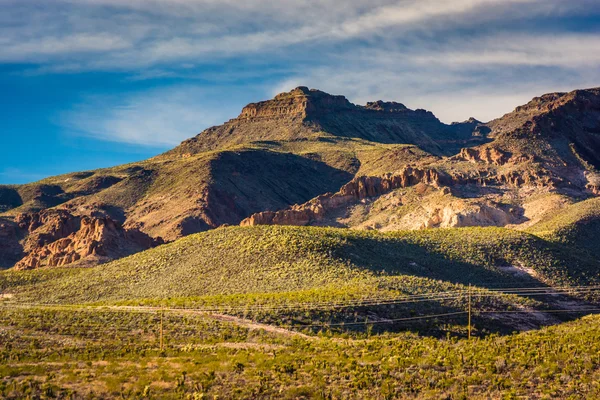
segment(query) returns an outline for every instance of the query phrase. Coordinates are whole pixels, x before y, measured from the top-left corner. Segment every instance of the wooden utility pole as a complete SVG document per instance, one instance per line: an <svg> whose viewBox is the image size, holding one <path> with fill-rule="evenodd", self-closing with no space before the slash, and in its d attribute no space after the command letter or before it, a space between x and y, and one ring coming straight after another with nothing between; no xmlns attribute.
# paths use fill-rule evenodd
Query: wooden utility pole
<svg viewBox="0 0 600 400"><path fill-rule="evenodd" d="M162 352L164 348L163 333L163 326L164 308L161 309L160 320L160 351Z"/></svg>
<svg viewBox="0 0 600 400"><path fill-rule="evenodd" d="M471 284L469 284L468 291L468 338L470 341L471 337L471 312L472 308L471 303Z"/></svg>

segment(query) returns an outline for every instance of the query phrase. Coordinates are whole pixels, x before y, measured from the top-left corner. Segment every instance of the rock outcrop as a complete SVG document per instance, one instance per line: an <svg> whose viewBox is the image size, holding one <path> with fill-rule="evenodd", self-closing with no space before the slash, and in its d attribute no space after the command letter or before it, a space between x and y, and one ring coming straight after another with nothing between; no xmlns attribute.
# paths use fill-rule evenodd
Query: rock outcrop
<svg viewBox="0 0 600 400"><path fill-rule="evenodd" d="M117 222L107 217L76 216L64 210L53 210L40 213L18 215L17 222L20 228L29 232L25 244L25 256L15 265L15 269L27 269L43 267L62 266L78 262L99 263L138 252L160 244L161 240L155 240L136 230L126 230Z"/></svg>
<svg viewBox="0 0 600 400"><path fill-rule="evenodd" d="M519 216L516 212L509 210L504 210L487 202L481 202L478 204L470 204L464 201L459 200L442 207L430 206L424 207L424 215L410 214L404 217L405 220L412 221L413 226L406 224L413 229L440 228L466 227L481 226L504 226L519 222Z"/></svg>
<svg viewBox="0 0 600 400"><path fill-rule="evenodd" d="M510 160L510 155L497 149L485 146L484 147L468 148L462 148L459 154L453 157L453 159L458 160L473 162L473 163L482 162L489 164L492 164L500 166L505 164Z"/></svg>
<svg viewBox="0 0 600 400"><path fill-rule="evenodd" d="M267 211L254 214L241 222L240 226L267 225L305 225L322 219L331 211L363 199L382 195L396 189L411 186L422 183L437 187L449 181L447 177L440 175L438 171L430 169L421 169L408 167L396 174L387 174L381 177L367 176L356 177L350 182L346 184L336 193L330 193L319 196L302 205L295 205L287 209L278 211Z"/></svg>
<svg viewBox="0 0 600 400"><path fill-rule="evenodd" d="M596 196L600 196L600 173L591 173L586 171L584 174L585 179L587 180L586 189Z"/></svg>
<svg viewBox="0 0 600 400"><path fill-rule="evenodd" d="M299 87L289 92L279 94L272 100L255 103L251 103L244 107L237 120L276 119L287 116L298 117L303 119L313 117L317 115L348 110L352 110L356 107L348 101L344 96L331 95L321 91L315 90L310 90L306 87Z"/></svg>
<svg viewBox="0 0 600 400"><path fill-rule="evenodd" d="M16 216L15 221L20 229L26 232L26 237L24 248L26 252L31 251L60 239L68 236L78 230L80 225L80 218L75 216L66 210L57 209L55 210L44 210L40 212L32 213L23 213Z"/></svg>

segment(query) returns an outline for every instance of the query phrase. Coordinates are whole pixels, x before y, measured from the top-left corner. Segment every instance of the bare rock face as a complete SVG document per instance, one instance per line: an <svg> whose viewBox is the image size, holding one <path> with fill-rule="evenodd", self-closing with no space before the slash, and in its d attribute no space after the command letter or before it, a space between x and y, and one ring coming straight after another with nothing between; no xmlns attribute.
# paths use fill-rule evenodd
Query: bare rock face
<svg viewBox="0 0 600 400"><path fill-rule="evenodd" d="M318 114L343 111L344 110L352 110L354 106L343 96L339 96L331 95L321 91L315 90L310 90L306 87L299 87L289 92L279 94L272 100L255 103L251 103L243 108L238 120L265 119L277 119L281 117L290 116L304 118Z"/></svg>
<svg viewBox="0 0 600 400"><path fill-rule="evenodd" d="M20 214L16 217L15 221L20 229L26 232L27 238L25 242L24 249L28 252L67 236L75 232L79 229L80 222L79 218L74 216L66 210L46 210L36 213L26 213Z"/></svg>
<svg viewBox="0 0 600 400"><path fill-rule="evenodd" d="M437 187L447 181L446 177L441 176L438 171L430 169L421 169L408 167L396 174L388 174L381 177L365 176L357 177L345 185L336 193L330 193L319 196L301 205L296 205L284 210L274 212L268 211L257 213L243 220L239 225L243 226L264 225L306 225L311 222L323 219L328 212L366 198L379 196L399 188L411 186L422 183Z"/></svg>
<svg viewBox="0 0 600 400"><path fill-rule="evenodd" d="M515 223L519 221L518 216L484 201L477 204L470 204L464 201L455 201L443 207L424 207L424 215L411 214L407 215L404 219L413 223L405 225L411 229L442 228L462 227L485 226L504 226Z"/></svg>
<svg viewBox="0 0 600 400"><path fill-rule="evenodd" d="M510 155L497 149L489 147L483 146L484 147L468 148L462 148L459 154L452 159L454 159L472 162L475 163L479 162L483 162L488 164L492 164L500 166L505 164L510 160Z"/></svg>
<svg viewBox="0 0 600 400"><path fill-rule="evenodd" d="M41 213L27 214L20 215L17 219L19 226L29 232L25 245L26 255L15 265L15 269L29 269L50 266L62 266L78 262L100 263L150 248L161 243L138 231L123 229L121 225L107 217L75 216L64 210L53 210Z"/></svg>

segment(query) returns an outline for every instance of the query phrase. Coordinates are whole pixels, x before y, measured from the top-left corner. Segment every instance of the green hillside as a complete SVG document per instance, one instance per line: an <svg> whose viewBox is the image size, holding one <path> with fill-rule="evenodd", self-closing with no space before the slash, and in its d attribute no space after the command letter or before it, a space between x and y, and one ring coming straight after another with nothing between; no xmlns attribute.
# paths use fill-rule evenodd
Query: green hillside
<svg viewBox="0 0 600 400"><path fill-rule="evenodd" d="M597 281L598 260L591 257L573 257L567 249L529 234L498 228L437 229L433 230L387 233L308 227L259 226L255 227L228 227L186 237L172 243L94 268L48 269L29 271L5 271L0 274L0 291L12 294L11 302L75 304L163 305L214 309L231 314L248 316L264 322L305 326L346 323L365 321L373 313L378 318L396 319L428 314L462 312L466 309L466 289L470 283L477 292L477 310L508 310L523 307L541 309L553 306L549 298L498 294L490 291L498 288L576 285L590 285ZM393 301L415 295L452 292L451 297L394 306ZM520 322L513 322L506 327L502 320L479 325L484 329L512 331ZM533 325L553 322L533 318ZM465 321L461 314L455 322L463 327ZM453 330L464 332L464 327Z"/></svg>
<svg viewBox="0 0 600 400"><path fill-rule="evenodd" d="M459 284L472 284L484 287L505 284L544 282L555 285L582 284L599 265L597 259L575 258L564 248L525 233L499 228L438 229L388 233L312 227L257 226L253 227L228 227L189 236L159 247L91 269L72 269L60 272L47 270L18 272L6 271L1 274L4 283L19 277L37 280L48 274L62 277L44 281L48 291L30 295L58 302L72 301L81 302L166 297L179 297L304 290L368 280L375 277L404 275L441 280ZM501 267L517 264L535 270L539 277L516 277L503 272Z"/></svg>
<svg viewBox="0 0 600 400"><path fill-rule="evenodd" d="M532 233L556 242L576 247L587 250L592 256L597 255L600 250L600 198L593 198L587 200L575 203L554 214L530 228L528 231Z"/></svg>

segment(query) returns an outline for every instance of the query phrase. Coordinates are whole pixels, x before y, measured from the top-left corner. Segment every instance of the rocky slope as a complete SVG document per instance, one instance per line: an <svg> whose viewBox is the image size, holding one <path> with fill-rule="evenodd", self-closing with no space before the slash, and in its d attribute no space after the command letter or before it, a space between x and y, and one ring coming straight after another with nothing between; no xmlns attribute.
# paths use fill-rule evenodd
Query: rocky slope
<svg viewBox="0 0 600 400"><path fill-rule="evenodd" d="M448 125L441 123L430 111L409 109L401 103L377 101L362 106L350 103L346 98L300 87L269 100L247 105L237 118L203 132L170 151L146 161L106 169L62 175L22 186L0 186L0 267L28 268L100 262L190 234L229 224L259 224L326 225L385 230L484 225L523 227L531 225L540 215L600 193L599 155L600 143L600 88L544 95L494 121L483 123L474 119ZM561 195L567 200L554 201Z"/></svg>
<svg viewBox="0 0 600 400"><path fill-rule="evenodd" d="M296 205L284 210L274 212L268 211L257 213L243 220L240 225L244 226L263 225L305 225L322 220L330 213L340 208L347 207L365 199L383 195L399 188L403 188L421 183L433 185L437 187L446 179L440 176L436 170L430 170L414 169L409 167L393 175L389 174L382 177L367 177L363 176L355 178L350 182L346 184L336 193L328 193L317 197L308 202L301 205Z"/></svg>
<svg viewBox="0 0 600 400"><path fill-rule="evenodd" d="M293 225L329 225L381 230L471 226L515 226L532 224L528 216L535 213L528 198L549 196L549 192L562 193L578 199L598 195L599 176L595 156L600 147L600 89L591 89L545 95L532 101L499 119L484 124L475 120L466 121L463 125L471 124L471 136L480 134L493 140L476 146L461 148L456 155L416 164L425 165L438 176L444 176L446 188L433 195L414 196L414 193L395 193L400 186L387 185L389 175L362 177L352 183L370 183L378 186L362 196L354 197L343 196L345 186L337 193L318 197L304 204L276 212L265 211L243 220L242 225L270 224ZM535 207L546 212L562 203L538 202ZM431 185L427 178L420 184Z"/></svg>
<svg viewBox="0 0 600 400"><path fill-rule="evenodd" d="M76 216L65 210L50 210L34 213L27 213L19 214L15 221L13 236L19 234L25 238L21 243L24 256L15 265L15 269L28 269L46 266L63 266L82 261L92 264L126 256L155 246L161 243L160 239L155 240L136 230L126 230L117 222L108 217L100 217Z"/></svg>

